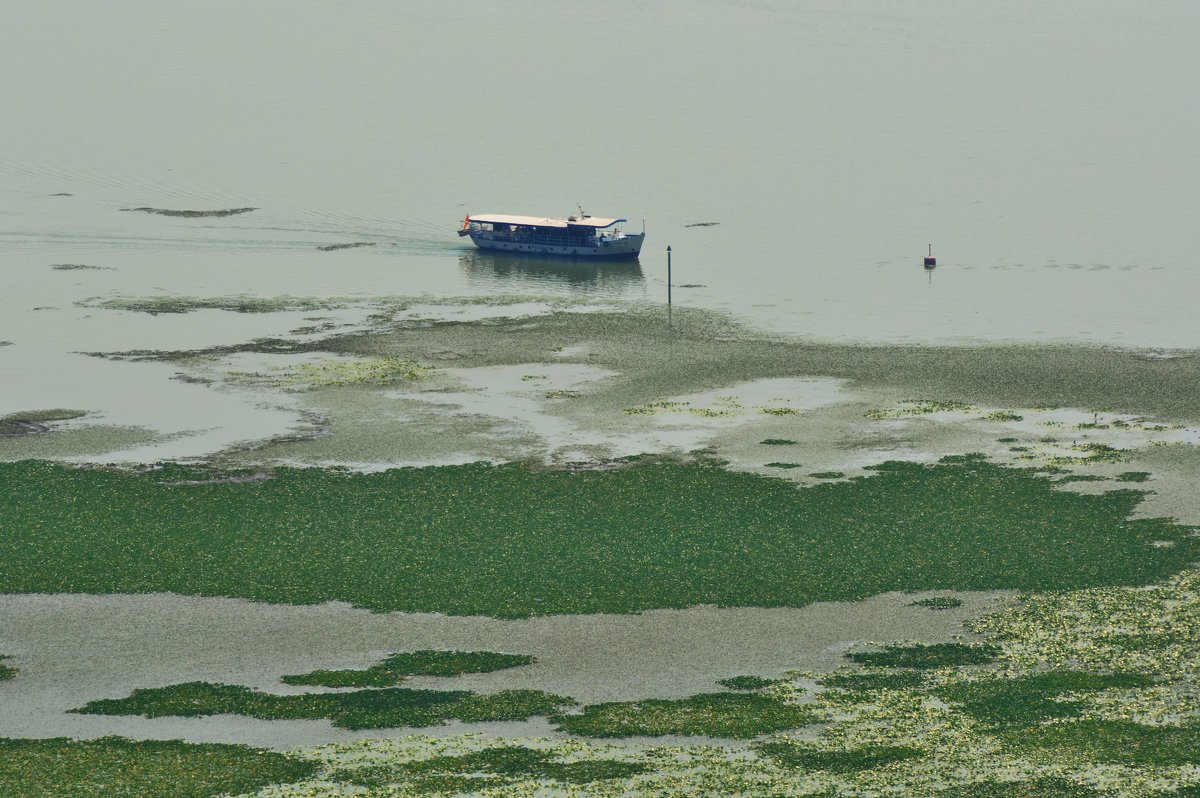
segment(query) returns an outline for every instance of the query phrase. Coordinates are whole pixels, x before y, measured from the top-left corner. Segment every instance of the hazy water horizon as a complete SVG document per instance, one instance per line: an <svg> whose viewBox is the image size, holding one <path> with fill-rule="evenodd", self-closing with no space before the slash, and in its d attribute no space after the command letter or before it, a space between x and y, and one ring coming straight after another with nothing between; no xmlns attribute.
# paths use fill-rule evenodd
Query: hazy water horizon
<svg viewBox="0 0 1200 798"><path fill-rule="evenodd" d="M1185 3L926 3L902 7L875 2L616 3L599 12L522 2L504 7L470 1L449 8L277 3L192 6L148 3L31 5L11 10L0 56L8 80L0 169L0 238L8 280L0 338L18 344L36 306L56 325L84 324L64 308L94 295L583 294L662 301L666 297L665 247L673 248L677 303L727 311L763 329L821 340L922 344L1065 341L1152 348L1200 347L1194 238L1200 154L1194 145L1200 66L1192 53L1200 9ZM580 202L589 213L622 215L649 233L637 273L551 264L545 269L482 260L452 232L466 212L566 214ZM147 206L177 209L259 208L225 218L180 219L120 210ZM48 268L65 262L106 267L63 275ZM376 246L322 253L316 246L362 241ZM930 242L940 265L930 274L920 264Z"/></svg>

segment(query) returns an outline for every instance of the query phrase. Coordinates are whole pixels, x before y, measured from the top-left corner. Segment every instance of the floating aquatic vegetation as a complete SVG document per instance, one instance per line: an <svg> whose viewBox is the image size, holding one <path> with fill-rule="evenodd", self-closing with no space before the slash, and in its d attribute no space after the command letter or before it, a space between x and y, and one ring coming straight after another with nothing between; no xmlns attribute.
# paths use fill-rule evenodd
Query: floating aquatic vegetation
<svg viewBox="0 0 1200 798"><path fill-rule="evenodd" d="M971 405L960 402L941 400L913 399L902 400L899 407L888 409L874 409L867 412L864 416L870 420L879 420L892 419L931 414L941 412L970 412L977 409Z"/></svg>
<svg viewBox="0 0 1200 798"><path fill-rule="evenodd" d="M776 446L789 445L795 445L797 442L793 440L787 439L768 438L760 441L760 444L765 445L772 445Z"/></svg>
<svg viewBox="0 0 1200 798"><path fill-rule="evenodd" d="M60 421L72 420L87 415L84 411L61 409L49 409L43 410L23 411L0 417L0 437L17 437L26 435L46 433L51 431L49 424Z"/></svg>
<svg viewBox="0 0 1200 798"><path fill-rule="evenodd" d="M44 424L21 418L14 417L0 420L0 437L15 437L49 432L50 428Z"/></svg>
<svg viewBox="0 0 1200 798"><path fill-rule="evenodd" d="M984 643L963 644L959 643L936 643L932 644L890 645L880 651L848 652L845 657L856 663L873 667L929 669L993 663L1001 650L995 645Z"/></svg>
<svg viewBox="0 0 1200 798"><path fill-rule="evenodd" d="M1087 708L1080 695L1112 689L1147 687L1154 684L1153 678L1144 674L1124 673L1107 674L1085 671L1046 671L1009 678L994 677L956 683L937 688L936 693L944 699L955 704L959 710L989 725L1001 727L1019 727L1024 735L1028 728L1043 721L1078 717Z"/></svg>
<svg viewBox="0 0 1200 798"><path fill-rule="evenodd" d="M737 397L721 396L715 399L711 406L697 406L690 402L669 400L661 400L626 408L622 412L632 415L652 415L672 413L685 413L704 418L731 418L741 416L746 412L746 408ZM802 410L794 407L776 405L758 406L757 411L762 414L776 416L789 416L801 414Z"/></svg>
<svg viewBox="0 0 1200 798"><path fill-rule="evenodd" d="M176 210L146 207L122 208L121 211L133 211L173 217L193 218L212 217L226 217L251 212L258 209L254 207L248 207L228 209L199 211L200 210Z"/></svg>
<svg viewBox="0 0 1200 798"><path fill-rule="evenodd" d="M351 729L434 726L453 719L468 722L524 720L534 716L547 716L576 703L570 699L535 690L509 690L491 694L477 694L466 691L442 691L389 687L348 692L279 695L255 691L241 686L193 682L160 688L136 689L128 698L93 701L74 711L81 714L110 715L174 716L193 717L220 714L239 714L262 719L328 719L335 727Z"/></svg>
<svg viewBox="0 0 1200 798"><path fill-rule="evenodd" d="M1171 766L1200 764L1200 724L1178 725L1149 725L1124 721L1078 720L1067 722L1046 724L1024 729L1018 734L1005 735L1005 742L1017 750L1034 755L1048 754L1070 760L1137 766Z"/></svg>
<svg viewBox="0 0 1200 798"><path fill-rule="evenodd" d="M1045 459L1046 464L1052 466L1073 466L1123 462L1130 457L1125 450L1097 442L1086 442L1078 444L1074 444L1068 448L1084 454L1077 456L1056 455ZM1155 441L1150 441L1148 445L1155 445Z"/></svg>
<svg viewBox="0 0 1200 798"><path fill-rule="evenodd" d="M1151 475L1147 472L1134 471L1132 472L1126 472L1119 474L1116 478L1117 481L1122 482L1144 482L1149 480Z"/></svg>
<svg viewBox="0 0 1200 798"><path fill-rule="evenodd" d="M820 722L822 717L806 705L787 704L773 697L757 693L739 693L702 694L675 700L650 699L632 702L603 703L585 706L581 714L559 715L553 719L559 728L570 733L590 737L662 736L667 735L725 737L745 739L772 732L798 728Z"/></svg>
<svg viewBox="0 0 1200 798"><path fill-rule="evenodd" d="M6 421L18 419L39 423L50 423L58 421L71 420L83 417L87 415L86 411L66 409L45 409L43 410L32 410L13 413L3 417L0 421Z"/></svg>
<svg viewBox="0 0 1200 798"><path fill-rule="evenodd" d="M1102 798L1101 793L1091 787L1063 778L1046 777L1024 780L998 781L984 781L958 786L937 794L937 798Z"/></svg>
<svg viewBox="0 0 1200 798"><path fill-rule="evenodd" d="M375 246L377 242L353 242L351 243L342 243L318 246L317 249L320 251L331 251L364 247Z"/></svg>
<svg viewBox="0 0 1200 798"><path fill-rule="evenodd" d="M1012 411L998 410L989 413L983 417L987 420L1001 422L1014 422L1023 420L1023 416Z"/></svg>
<svg viewBox="0 0 1200 798"><path fill-rule="evenodd" d="M804 467L800 463L786 462L770 462L765 464L765 467L784 469L791 469Z"/></svg>
<svg viewBox="0 0 1200 798"><path fill-rule="evenodd" d="M758 745L755 749L761 754L767 756L786 766L810 770L818 770L840 773L868 770L904 761L922 758L926 753L920 749L902 746L869 746L852 749L825 749L788 742L771 742Z"/></svg>
<svg viewBox="0 0 1200 798"><path fill-rule="evenodd" d="M582 391L571 389L561 389L557 390L553 390L545 393L544 397L548 399L571 399L578 398L582 395Z"/></svg>
<svg viewBox="0 0 1200 798"><path fill-rule="evenodd" d="M302 363L286 371L283 376L268 378L269 383L283 387L298 387L306 389L369 383L382 384L399 380L415 380L424 379L432 373L433 369L399 357L379 357L364 360L328 359L313 363ZM245 375L234 373L229 376L238 376L254 378L254 375Z"/></svg>
<svg viewBox="0 0 1200 798"><path fill-rule="evenodd" d="M1001 589L1046 590L1145 584L1178 572L1197 559L1200 537L1167 519L1130 519L1142 496L1132 488L1093 496L1061 490L1035 469L1011 469L966 456L933 465L892 462L874 468L874 477L797 488L790 481L723 469L700 455L693 464L653 460L604 471L545 470L525 466L473 464L353 474L317 469L275 468L272 480L171 486L155 475L28 461L0 465L0 592L173 592L294 603L340 600L380 610L430 611L509 617L563 613L622 612L710 603L728 606L801 606L816 601L856 599L886 591ZM80 506L89 507L86 524L81 523Z"/></svg>
<svg viewBox="0 0 1200 798"><path fill-rule="evenodd" d="M112 737L93 740L43 739L0 739L0 793L9 798L56 798L60 796L128 796L132 798L198 798L249 793L269 784L295 782L312 776L319 769L319 764L283 754L236 745L195 744L178 741L135 741Z"/></svg>
<svg viewBox="0 0 1200 798"><path fill-rule="evenodd" d="M757 690L765 688L775 684L777 680L751 675L742 675L719 680L718 684L734 690L749 691Z"/></svg>
<svg viewBox="0 0 1200 798"><path fill-rule="evenodd" d="M486 673L530 664L536 660L533 656L477 651L422 650L391 655L381 663L363 670L318 670L303 674L282 676L282 682L291 685L310 685L332 687L379 687L399 684L408 676L452 676L470 673Z"/></svg>
<svg viewBox="0 0 1200 798"><path fill-rule="evenodd" d="M83 264L56 264L51 266L52 270L65 271L94 270L111 270L111 267L99 266Z"/></svg>
<svg viewBox="0 0 1200 798"><path fill-rule="evenodd" d="M11 660L12 658L8 656L0 655L0 681L9 680L15 678L18 673L16 668L4 663L5 660Z"/></svg>
<svg viewBox="0 0 1200 798"><path fill-rule="evenodd" d="M840 671L820 677L818 681L823 687L834 688L851 693L866 693L884 690L901 690L919 687L924 683L926 676L920 670L908 669L895 671Z"/></svg>
<svg viewBox="0 0 1200 798"><path fill-rule="evenodd" d="M1058 668L1077 667L1106 672L1122 671L1171 678L1184 674L1200 674L1200 571L1188 570L1162 584L1149 588L1113 587L1026 596L1020 604L968 622L969 628L1003 642L1007 657L1025 667Z"/></svg>
<svg viewBox="0 0 1200 798"><path fill-rule="evenodd" d="M661 413L669 413L682 412L688 410L689 404L685 402L667 401L656 401L633 407L625 408L622 412L632 415L653 415Z"/></svg>
<svg viewBox="0 0 1200 798"><path fill-rule="evenodd" d="M911 602L908 606L913 606L924 607L933 610L946 610L961 607L964 603L962 600L951 596L938 596L918 600Z"/></svg>
<svg viewBox="0 0 1200 798"><path fill-rule="evenodd" d="M808 474L809 477L818 479L831 480L840 479L845 477L844 472L836 471L822 471L818 472L815 472Z"/></svg>
<svg viewBox="0 0 1200 798"><path fill-rule="evenodd" d="M93 298L76 302L76 306L132 311L154 315L168 313L186 313L200 310L211 309L242 313L271 313L289 311L307 311L345 308L350 300L307 298L285 296L272 298L244 296L202 298L181 296L159 296L146 298L121 297L108 299Z"/></svg>
<svg viewBox="0 0 1200 798"><path fill-rule="evenodd" d="M504 745L463 754L435 756L408 762L382 765L370 765L335 770L329 776L330 780L358 786L375 787L409 783L420 791L472 792L484 787L498 786L521 780L532 779L573 784L588 784L599 781L628 778L646 771L649 767L642 763L612 759L594 759L563 761L554 752L514 745Z"/></svg>

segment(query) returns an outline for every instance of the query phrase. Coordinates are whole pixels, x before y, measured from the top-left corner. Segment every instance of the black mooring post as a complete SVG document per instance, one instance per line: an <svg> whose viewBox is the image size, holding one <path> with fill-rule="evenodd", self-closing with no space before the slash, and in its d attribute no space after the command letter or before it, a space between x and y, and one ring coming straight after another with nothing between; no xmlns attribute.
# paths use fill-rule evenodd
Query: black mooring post
<svg viewBox="0 0 1200 798"><path fill-rule="evenodd" d="M668 305L672 305L672 272L671 257L672 249L670 245L667 246L667 295Z"/></svg>

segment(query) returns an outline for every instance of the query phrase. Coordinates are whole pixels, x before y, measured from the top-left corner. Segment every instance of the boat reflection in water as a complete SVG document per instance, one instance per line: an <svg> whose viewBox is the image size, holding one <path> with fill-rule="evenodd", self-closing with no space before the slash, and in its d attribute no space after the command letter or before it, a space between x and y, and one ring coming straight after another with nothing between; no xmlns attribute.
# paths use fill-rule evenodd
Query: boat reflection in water
<svg viewBox="0 0 1200 798"><path fill-rule="evenodd" d="M645 281L640 263L636 260L609 260L566 258L543 255L533 256L493 252L469 251L459 256L459 270L470 280L503 282L542 290L555 285L574 289L595 290L607 293L644 293Z"/></svg>

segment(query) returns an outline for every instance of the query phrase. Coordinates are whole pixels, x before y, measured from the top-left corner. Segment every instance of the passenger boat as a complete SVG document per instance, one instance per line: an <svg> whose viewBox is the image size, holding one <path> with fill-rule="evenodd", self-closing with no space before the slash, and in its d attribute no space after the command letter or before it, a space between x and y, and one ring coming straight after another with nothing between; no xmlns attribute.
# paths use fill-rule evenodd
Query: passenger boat
<svg viewBox="0 0 1200 798"><path fill-rule="evenodd" d="M584 258L637 258L646 233L624 233L615 226L627 219L595 217L581 212L577 217L553 218L497 214L467 215L458 236L468 236L481 249Z"/></svg>

